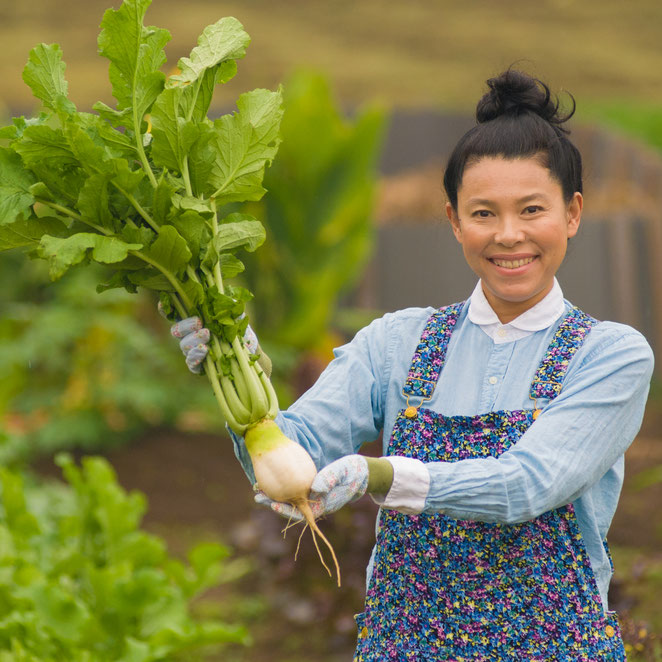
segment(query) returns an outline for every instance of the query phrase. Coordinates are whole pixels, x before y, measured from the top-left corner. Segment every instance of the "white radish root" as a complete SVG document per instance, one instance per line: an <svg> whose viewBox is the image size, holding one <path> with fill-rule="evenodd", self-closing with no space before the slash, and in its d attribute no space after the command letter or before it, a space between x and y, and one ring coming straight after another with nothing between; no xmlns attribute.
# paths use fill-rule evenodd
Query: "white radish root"
<svg viewBox="0 0 662 662"><path fill-rule="evenodd" d="M282 503L287 503L297 508L304 518L307 525L310 529L321 562L331 577L332 573L325 562L317 541L317 535L321 538L331 553L337 576L337 585L341 585L340 569L334 549L317 525L309 503L310 486L318 471L309 454L298 444L284 435L272 419L264 419L247 430L245 437L246 447L251 458L258 486L269 498Z"/></svg>

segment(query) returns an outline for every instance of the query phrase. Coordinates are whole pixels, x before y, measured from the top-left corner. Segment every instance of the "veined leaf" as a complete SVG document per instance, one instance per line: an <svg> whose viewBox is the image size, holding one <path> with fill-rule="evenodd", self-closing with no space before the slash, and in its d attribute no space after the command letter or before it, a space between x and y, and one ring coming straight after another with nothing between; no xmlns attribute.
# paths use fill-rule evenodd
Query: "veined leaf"
<svg viewBox="0 0 662 662"><path fill-rule="evenodd" d="M232 250L242 248L250 252L256 250L264 241L266 236L264 227L261 223L250 216L237 213L227 217L226 222L219 226L218 230L213 239L213 243L214 247L219 254Z"/></svg>
<svg viewBox="0 0 662 662"><path fill-rule="evenodd" d="M141 169L134 171L130 170L127 160L120 157L114 157L108 152L105 142L99 137L95 140L94 136L89 134L83 127L77 124L69 123L64 131L72 152L77 159L81 167L87 172L92 175L98 174L115 183L125 191L131 192L139 185L145 175Z"/></svg>
<svg viewBox="0 0 662 662"><path fill-rule="evenodd" d="M157 238L145 253L149 259L157 263L162 267L174 274L178 273L185 268L191 258L191 253L186 241L177 231L173 226L167 225L162 227Z"/></svg>
<svg viewBox="0 0 662 662"><path fill-rule="evenodd" d="M68 168L78 165L78 161L72 151L62 131L45 125L27 126L23 132L22 138L13 144L14 150L20 154L27 167L33 169L37 167L47 167L53 169Z"/></svg>
<svg viewBox="0 0 662 662"><path fill-rule="evenodd" d="M206 27L198 39L198 46L191 51L190 58L181 58L178 63L181 74L170 77L168 85L187 85L198 80L205 71L216 66L226 60L236 60L244 57L247 47L250 43L250 38L243 28L242 24L235 17L226 17L213 24Z"/></svg>
<svg viewBox="0 0 662 662"><path fill-rule="evenodd" d="M171 88L163 91L154 104L150 117L152 124L152 158L156 164L172 171L182 173L187 166L185 162L190 148L200 136L199 123L190 121L180 116L180 103L182 95L182 88Z"/></svg>
<svg viewBox="0 0 662 662"><path fill-rule="evenodd" d="M232 17L225 17L204 29L198 40L198 45L192 50L189 58L181 58L178 63L180 73L169 78L166 84L168 88L180 88L182 92L181 117L187 120L201 121L206 117L212 97L214 86L218 83L225 83L236 74L236 60L244 57L250 38L239 21Z"/></svg>
<svg viewBox="0 0 662 662"><path fill-rule="evenodd" d="M108 153L111 157L121 157L129 159L134 159L137 155L137 150L131 139L124 133L115 129L106 121L96 114L78 112L76 115L76 122L97 142L102 141Z"/></svg>
<svg viewBox="0 0 662 662"><path fill-rule="evenodd" d="M259 200L265 192L262 182L266 165L272 161L276 154L280 143L279 128L283 112L281 92L258 89L241 95L237 103L238 113L221 117L213 124L216 129L214 139L215 157L209 182L213 190L212 197L216 198L218 204L236 201L252 201Z"/></svg>
<svg viewBox="0 0 662 662"><path fill-rule="evenodd" d="M185 239L190 250L193 258L197 259L201 246L206 245L210 237L210 233L205 220L201 215L192 210L189 210L171 218L169 222L177 229L181 236Z"/></svg>
<svg viewBox="0 0 662 662"><path fill-rule="evenodd" d="M99 53L111 61L109 74L114 97L118 100L118 110L132 108L140 121L163 88L165 77L159 70L166 60L163 48L170 38L170 34L166 29L143 26L144 15L152 0L125 0L118 10L109 9L105 13L101 23L102 30L98 39Z"/></svg>
<svg viewBox="0 0 662 662"><path fill-rule="evenodd" d="M237 258L231 254L227 253L221 255L219 259L220 262L221 272L223 279L229 279L234 277L245 270L245 265Z"/></svg>
<svg viewBox="0 0 662 662"><path fill-rule="evenodd" d="M66 66L62 59L62 52L58 44L47 45L42 43L31 50L28 61L23 71L23 80L31 89L35 97L39 98L45 106L56 112L62 112L70 115L76 111L74 104L67 99L67 93L68 85L64 75Z"/></svg>
<svg viewBox="0 0 662 662"><path fill-rule="evenodd" d="M34 178L24 167L20 157L13 150L6 148L0 148L0 226L12 223L30 215L30 209L35 200L29 189L34 183Z"/></svg>
<svg viewBox="0 0 662 662"><path fill-rule="evenodd" d="M7 225L0 225L0 251L21 247L33 246L37 245L44 234L54 235L58 235L64 231L66 231L66 227L62 221L53 217L33 217Z"/></svg>
<svg viewBox="0 0 662 662"><path fill-rule="evenodd" d="M81 262L86 257L88 249L92 249L92 259L102 263L119 263L127 257L129 250L137 250L143 247L139 244L128 244L115 237L89 233L78 233L66 238L61 238L48 235L44 235L41 240L38 255L49 260L50 264L50 275L53 280L60 278L69 268Z"/></svg>
<svg viewBox="0 0 662 662"><path fill-rule="evenodd" d="M79 193L78 200L78 208L84 219L91 221L104 227L111 227L113 219L109 207L108 182L107 177L101 174L92 174L85 182Z"/></svg>

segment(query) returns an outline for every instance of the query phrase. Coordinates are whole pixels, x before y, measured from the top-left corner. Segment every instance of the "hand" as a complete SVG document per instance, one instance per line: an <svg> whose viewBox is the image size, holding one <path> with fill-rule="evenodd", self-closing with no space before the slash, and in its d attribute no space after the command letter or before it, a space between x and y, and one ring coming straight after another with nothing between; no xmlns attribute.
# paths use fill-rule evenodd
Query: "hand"
<svg viewBox="0 0 662 662"><path fill-rule="evenodd" d="M171 325L171 334L176 338L181 339L179 344L185 356L186 363L190 371L196 374L202 373L203 369L202 364L209 351L210 331L203 326L202 320L198 317L190 317ZM243 335L243 343L249 353L258 355L258 362L269 378L271 376L272 366L269 358L260 347L256 335L249 325Z"/></svg>
<svg viewBox="0 0 662 662"><path fill-rule="evenodd" d="M171 328L171 334L176 338L181 339L179 344L181 349L185 356L186 363L190 371L196 374L202 373L203 369L202 364L207 355L209 350L208 343L210 339L210 331L202 326L202 320L198 317L189 317L174 324Z"/></svg>
<svg viewBox="0 0 662 662"><path fill-rule="evenodd" d="M310 493L310 506L315 519L334 512L348 503L356 500L365 494L367 489L369 473L367 459L363 456L355 454L340 458L324 468L317 474L312 483ZM255 501L260 504L269 506L275 512L289 519L302 520L302 515L297 509L289 504L273 501L262 492L258 492L255 497Z"/></svg>

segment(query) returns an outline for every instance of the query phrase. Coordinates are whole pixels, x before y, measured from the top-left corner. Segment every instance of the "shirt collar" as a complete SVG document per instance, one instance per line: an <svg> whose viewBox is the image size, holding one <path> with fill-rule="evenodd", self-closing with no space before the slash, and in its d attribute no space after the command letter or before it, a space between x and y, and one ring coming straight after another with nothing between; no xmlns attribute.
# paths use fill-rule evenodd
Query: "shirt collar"
<svg viewBox="0 0 662 662"><path fill-rule="evenodd" d="M525 331L537 331L548 327L558 319L564 311L565 307L562 290L555 277L552 289L541 301L504 326L509 326ZM481 279L479 280L471 296L468 314L470 321L480 326L501 324L496 314L490 305L483 291Z"/></svg>

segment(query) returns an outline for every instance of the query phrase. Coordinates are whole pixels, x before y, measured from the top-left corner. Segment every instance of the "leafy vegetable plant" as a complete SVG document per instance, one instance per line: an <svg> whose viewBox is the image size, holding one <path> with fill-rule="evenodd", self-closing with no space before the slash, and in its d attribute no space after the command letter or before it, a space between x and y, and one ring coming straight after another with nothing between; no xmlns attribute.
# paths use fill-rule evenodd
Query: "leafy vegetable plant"
<svg viewBox="0 0 662 662"><path fill-rule="evenodd" d="M46 108L36 119L17 118L0 133L11 142L0 153L0 248L31 246L37 256L49 260L51 277L56 280L74 265L91 260L112 266L112 276L97 289L123 287L132 292L139 286L160 292L165 310L183 316L199 314L214 333L213 350L205 366L224 417L232 429L242 434L252 422L275 415L277 404L270 383L255 360L243 347L242 336L248 321L241 313L252 294L225 281L243 271L242 262L234 255L241 249L253 251L264 241L265 231L259 221L243 213L221 217L222 206L229 202L259 199L265 191L261 184L265 168L277 153L282 108L280 91L255 90L242 95L237 102L238 111L211 121L207 116L215 86L231 79L237 71L236 60L244 56L249 38L236 18L225 18L205 28L190 56L179 61L179 73L167 79L160 69L165 62L164 47L170 36L166 30L142 25L150 0L126 0L119 9L105 12L98 44L101 55L110 60L110 79L117 108L95 104L96 114L78 112L68 97L60 46L40 44L32 50L22 77Z"/></svg>
<svg viewBox="0 0 662 662"><path fill-rule="evenodd" d="M193 617L191 600L224 579L224 568L231 575L226 549L216 543L202 543L190 550L187 564L170 557L162 540L139 529L146 503L141 492L125 493L106 459L87 457L80 468L64 453L57 458L69 485L32 487L21 474L0 467L0 662L42 662L47 661L90 662L154 662L158 660L192 659L192 650L234 642L248 643L246 629L214 620L200 621Z"/></svg>
<svg viewBox="0 0 662 662"><path fill-rule="evenodd" d="M32 50L22 76L46 110L36 119L19 118L0 132L11 143L0 151L0 248L33 247L33 253L49 261L52 279L60 278L71 266L91 260L112 266L112 276L97 289L122 287L135 292L138 286L159 291L165 313L186 317L197 313L214 335L204 368L226 422L236 434L245 434L259 486L270 496L281 499L285 495L304 512L312 531L320 534L306 501L316 466L297 444L283 436L273 422L278 410L277 397L269 379L242 341L248 320L243 311L251 293L226 281L245 269L236 254L239 250L254 251L265 239L264 227L253 217L237 212L223 216L223 205L260 199L264 195L263 175L278 150L282 103L281 91L254 90L238 97L237 112L210 121L207 115L216 85L230 80L237 71L236 61L244 56L249 38L236 18L224 18L204 29L192 53L178 62L179 73L167 79L160 69L165 62L164 47L171 35L164 29L143 26L144 17L151 0L125 0L119 9L105 12L98 41L100 54L110 61L109 75L116 108L97 102L94 114L79 112L68 98L61 49L56 45L39 45Z"/></svg>

